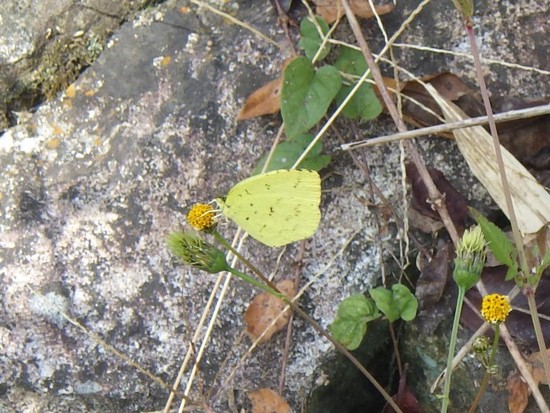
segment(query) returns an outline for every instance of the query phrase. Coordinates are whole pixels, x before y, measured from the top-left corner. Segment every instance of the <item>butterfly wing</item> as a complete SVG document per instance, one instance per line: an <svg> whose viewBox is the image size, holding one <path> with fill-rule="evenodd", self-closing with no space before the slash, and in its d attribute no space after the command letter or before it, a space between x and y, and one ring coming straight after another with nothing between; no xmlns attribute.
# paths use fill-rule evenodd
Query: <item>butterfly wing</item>
<svg viewBox="0 0 550 413"><path fill-rule="evenodd" d="M225 200L221 205L222 214L234 221L254 238L266 245L276 247L309 237L316 231L320 221L320 212L319 208L321 189L320 178L317 172L305 170L277 170L251 177L240 182L230 190Z"/></svg>

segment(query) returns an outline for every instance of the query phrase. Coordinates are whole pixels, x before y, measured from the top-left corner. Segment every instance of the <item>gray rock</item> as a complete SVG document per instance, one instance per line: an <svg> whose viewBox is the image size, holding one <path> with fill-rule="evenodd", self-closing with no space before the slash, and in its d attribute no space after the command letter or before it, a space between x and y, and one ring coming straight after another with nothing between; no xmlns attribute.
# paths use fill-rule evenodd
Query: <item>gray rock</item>
<svg viewBox="0 0 550 413"><path fill-rule="evenodd" d="M276 75L284 55L279 49L208 11L181 13L177 2L171 1L143 12L117 30L95 62L67 91L40 106L28 121L8 129L0 139L0 161L4 169L0 183L0 296L4 307L0 313L0 409L7 411L43 411L124 412L162 409L170 392L112 353L108 348L60 316L61 311L170 385L174 381L217 278L177 265L165 247L166 234L184 225L186 207L195 202L206 202L226 192L233 184L248 176L259 156L267 151L280 125L277 116L240 123L234 119L247 94ZM323 217L320 229L308 244L301 272L293 262L299 246L291 246L278 265L278 253L249 240L242 250L267 274L276 273L276 279L298 272L302 283L312 282L300 304L326 328L332 320L340 300L377 282L381 272L374 214L361 202L370 195L365 178L338 149L336 140L325 141L334 159L324 181ZM201 388L195 381L191 396L197 400L211 389L220 396L209 402L216 411L227 411L232 396L242 406L247 391L263 387L276 388L285 339L283 333L254 352L235 368L250 346L243 334L242 314L255 291L237 280L231 280L200 367ZM297 411L311 389L328 372L319 365L332 348L300 320L295 320L284 394ZM483 203L487 199L450 142L424 141L423 146L431 164L441 168L463 192ZM370 149L367 154L374 181L394 204L402 203L397 145ZM437 23L436 13L452 13L449 5L433 4L416 29L407 33L406 40L419 44L458 44L464 40L457 23ZM230 11L279 42L283 40L268 2L229 3ZM414 52L402 56L424 68L404 65L426 72L448 67L471 76L471 66L457 58L427 63ZM9 41L9 33L2 38L3 59L32 50L27 27ZM512 79L518 94L544 93L532 85L538 74L531 73ZM386 264L399 249L393 226L384 241ZM364 135L380 135L392 128L383 120L365 126ZM488 19L492 12L481 6L488 34L506 26ZM524 63L543 68L544 56L528 54ZM532 39L521 32L509 53ZM499 39L490 36L483 51L493 50ZM526 18L538 19L532 2ZM234 233L233 225L220 228L230 238ZM402 1L398 6L410 12L412 2ZM538 37L542 48L548 39ZM187 384L189 369L182 380ZM200 337L193 345L199 349Z"/></svg>

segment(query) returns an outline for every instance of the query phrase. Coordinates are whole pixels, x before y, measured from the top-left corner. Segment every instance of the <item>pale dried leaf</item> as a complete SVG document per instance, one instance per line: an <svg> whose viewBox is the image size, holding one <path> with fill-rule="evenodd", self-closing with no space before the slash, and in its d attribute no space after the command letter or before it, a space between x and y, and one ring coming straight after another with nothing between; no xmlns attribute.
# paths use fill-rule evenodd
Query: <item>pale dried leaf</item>
<svg viewBox="0 0 550 413"><path fill-rule="evenodd" d="M247 334L254 340L262 336L258 343L263 343L269 341L274 334L284 328L290 319L291 313L290 308L283 312L286 305L285 302L268 293L261 293L253 299L246 311L244 318L247 325ZM291 298L296 294L293 281L289 280L283 280L276 284L277 288L288 297ZM283 314L279 317L282 312Z"/></svg>
<svg viewBox="0 0 550 413"><path fill-rule="evenodd" d="M503 147L501 146L504 163L520 231L525 235L537 232L550 221L550 194L544 189L521 163ZM502 183L494 151L492 137L480 126L454 130L455 139L472 172L486 188L502 211L509 216L502 188ZM459 121L467 118L460 108L442 97L431 85L427 84L426 88L439 105L447 121Z"/></svg>
<svg viewBox="0 0 550 413"><path fill-rule="evenodd" d="M273 390L267 388L263 388L256 391L248 393L248 396L252 404L252 413L290 413L291 411L290 407L284 399Z"/></svg>
<svg viewBox="0 0 550 413"><path fill-rule="evenodd" d="M335 21L344 15L345 13L341 5L340 0L313 0L313 2L316 6L316 13L322 17L329 24ZM364 19L372 18L374 15L372 8L370 6L368 1L364 0L350 0L349 3L352 10L357 17L366 18ZM386 14L392 11L395 6L392 4L385 4L374 7L378 15Z"/></svg>
<svg viewBox="0 0 550 413"><path fill-rule="evenodd" d="M244 120L259 116L278 113L280 109L280 96L282 84L282 76L267 83L252 93L247 99L244 105L241 109L237 117L237 120Z"/></svg>
<svg viewBox="0 0 550 413"><path fill-rule="evenodd" d="M543 352L535 352L529 356L527 360L532 367L532 374L534 379L536 383L548 384L546 381L546 375L545 377L543 362L542 357L550 358L550 348Z"/></svg>

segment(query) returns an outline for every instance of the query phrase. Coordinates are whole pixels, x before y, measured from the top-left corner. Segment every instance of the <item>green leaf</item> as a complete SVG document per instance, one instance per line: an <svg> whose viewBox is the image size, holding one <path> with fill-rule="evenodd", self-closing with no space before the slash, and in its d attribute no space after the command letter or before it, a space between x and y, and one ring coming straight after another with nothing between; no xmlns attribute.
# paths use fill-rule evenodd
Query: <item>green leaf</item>
<svg viewBox="0 0 550 413"><path fill-rule="evenodd" d="M394 284L392 287L393 297L395 305L397 306L400 312L400 318L405 321L412 321L416 316L418 308L418 302L416 298L406 286L402 284Z"/></svg>
<svg viewBox="0 0 550 413"><path fill-rule="evenodd" d="M295 138L278 144L273 153L268 167L265 172L280 169L288 169L292 167L313 139L312 135L305 134ZM331 160L331 156L322 154L323 146L321 140L312 147L308 154L301 162L298 166L299 169L305 169L318 171L327 166ZM260 173L266 160L268 155L264 155L259 162L252 174L254 175Z"/></svg>
<svg viewBox="0 0 550 413"><path fill-rule="evenodd" d="M398 309L393 307L393 299L392 292L384 287L369 289L369 293L375 302L378 309L387 317L390 322L393 322L399 319L399 313Z"/></svg>
<svg viewBox="0 0 550 413"><path fill-rule="evenodd" d="M298 46L303 49L308 59L312 61L322 44L322 38L317 28L309 16L301 20L300 29L300 33L301 37ZM319 16L316 16L315 18L323 34L326 35L329 30L329 27L325 20ZM320 53L317 60L321 60L325 58L330 51L330 43L327 42Z"/></svg>
<svg viewBox="0 0 550 413"><path fill-rule="evenodd" d="M395 322L400 318L406 321L410 321L415 318L418 307L418 303L416 298L404 284L394 284L391 290L381 287L370 289L369 292L377 307L387 318L391 322Z"/></svg>
<svg viewBox="0 0 550 413"><path fill-rule="evenodd" d="M368 66L365 60L361 51L345 46L341 48L341 49L338 57L334 63L334 66L341 71L355 76L362 76L368 68Z"/></svg>
<svg viewBox="0 0 550 413"><path fill-rule="evenodd" d="M347 319L337 318L330 327L331 333L335 339L343 345L349 350L354 350L358 348L367 330L367 322L358 322L352 319Z"/></svg>
<svg viewBox="0 0 550 413"><path fill-rule="evenodd" d="M284 78L281 96L281 112L285 127L285 132L289 138L294 138L306 132L311 128L325 115L330 104L341 86L341 77L337 69L331 66L324 66L316 71L310 61L303 56L292 61L284 71Z"/></svg>
<svg viewBox="0 0 550 413"><path fill-rule="evenodd" d="M508 270L505 279L509 280L515 277L518 273L517 252L515 246L508 238L503 231L494 224L488 220L478 211L470 207L470 211L476 221L480 226L489 248L499 262L508 267Z"/></svg>
<svg viewBox="0 0 550 413"><path fill-rule="evenodd" d="M330 327L332 335L349 350L353 350L358 348L367 330L367 323L381 316L373 302L362 294L355 294L343 300L338 309L336 318Z"/></svg>
<svg viewBox="0 0 550 413"><path fill-rule="evenodd" d="M345 116L351 119L355 119L368 120L376 118L382 111L382 106L370 83L363 83L346 105L342 112ZM334 65L338 69L342 72L355 76L362 76L368 67L364 58L360 51L347 47L343 47ZM343 102L357 82L350 85L343 85L336 96L336 102L339 106Z"/></svg>

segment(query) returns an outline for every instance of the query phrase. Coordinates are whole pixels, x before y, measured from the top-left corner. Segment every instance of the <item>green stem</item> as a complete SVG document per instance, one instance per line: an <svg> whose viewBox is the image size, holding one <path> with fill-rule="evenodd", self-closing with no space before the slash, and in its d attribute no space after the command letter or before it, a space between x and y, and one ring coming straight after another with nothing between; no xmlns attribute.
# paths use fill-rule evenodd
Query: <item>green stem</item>
<svg viewBox="0 0 550 413"><path fill-rule="evenodd" d="M450 385L451 383L452 367L456 346L461 313L465 295L467 289L459 286L455 313L452 330L450 343L449 344L449 348L445 378L443 398L442 402L441 413L446 413L448 409L449 403Z"/></svg>
<svg viewBox="0 0 550 413"><path fill-rule="evenodd" d="M496 324L494 327L494 338L489 358L483 378L480 387L472 405L468 411L468 413L474 413L476 410L482 397L486 390L491 374L490 369L494 364L495 355L497 350L499 340L500 332L500 325Z"/></svg>
<svg viewBox="0 0 550 413"><path fill-rule="evenodd" d="M230 273L238 277L244 281L263 290L263 291L273 295L280 299L284 298L280 294L268 286L249 275L245 273L239 271L234 268L230 267L228 270Z"/></svg>

